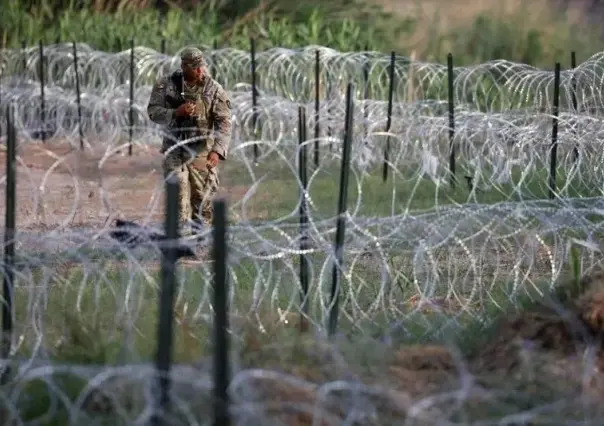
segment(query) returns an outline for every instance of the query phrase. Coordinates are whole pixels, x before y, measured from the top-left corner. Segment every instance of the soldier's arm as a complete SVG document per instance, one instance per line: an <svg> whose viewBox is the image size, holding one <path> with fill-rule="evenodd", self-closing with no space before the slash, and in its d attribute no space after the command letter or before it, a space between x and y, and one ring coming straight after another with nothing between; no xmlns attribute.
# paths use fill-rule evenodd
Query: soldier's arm
<svg viewBox="0 0 604 426"><path fill-rule="evenodd" d="M218 154L221 160L226 160L230 143L232 129L231 114L231 103L225 90L219 86L216 93L214 107L213 106L214 138L214 146L212 150Z"/></svg>
<svg viewBox="0 0 604 426"><path fill-rule="evenodd" d="M165 100L167 81L165 78L159 78L153 86L152 90L147 108L147 113L150 119L157 124L166 125L170 125L175 116L175 109L167 108Z"/></svg>

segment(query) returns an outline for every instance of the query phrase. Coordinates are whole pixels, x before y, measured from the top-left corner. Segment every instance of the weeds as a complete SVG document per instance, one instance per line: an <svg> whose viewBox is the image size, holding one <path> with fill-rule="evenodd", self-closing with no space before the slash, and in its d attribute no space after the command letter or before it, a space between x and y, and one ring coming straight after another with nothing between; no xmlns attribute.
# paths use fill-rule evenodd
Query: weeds
<svg viewBox="0 0 604 426"><path fill-rule="evenodd" d="M557 9L551 0L505 2L510 5L503 9L496 0L460 8L456 2L430 1L402 10L385 7L387 0L360 1L340 0L333 2L312 1L303 5L276 0L267 2L205 2L190 9L171 7L160 25L159 12L151 7L148 1L134 2L94 2L82 8L70 3L59 9L47 1L33 8L19 2L10 2L4 7L0 35L0 46L16 48L23 39L31 46L42 40L47 43L76 41L87 43L99 50L118 51L127 49L131 38L138 44L159 50L162 38L166 39L168 52L173 52L188 44L210 47L214 44L248 50L250 37L255 37L258 51L275 46L292 48L319 44L343 51L357 51L365 48L385 52L393 50L408 57L414 51L419 61L444 62L447 52L453 52L456 65L478 63L496 59L504 59L551 68L556 60L566 64L572 50L576 51L579 58L586 58L603 49L598 27L589 22L589 13L579 7L567 12Z"/></svg>

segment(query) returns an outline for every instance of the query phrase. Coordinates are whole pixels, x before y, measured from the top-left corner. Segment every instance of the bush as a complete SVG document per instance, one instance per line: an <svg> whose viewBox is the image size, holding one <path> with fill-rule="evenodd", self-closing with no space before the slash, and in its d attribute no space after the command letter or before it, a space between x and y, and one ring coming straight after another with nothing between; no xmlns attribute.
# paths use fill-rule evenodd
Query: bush
<svg viewBox="0 0 604 426"><path fill-rule="evenodd" d="M394 50L405 56L414 52L419 60L444 62L447 52L453 52L456 65L472 64L495 59L504 59L552 68L555 60L567 64L572 50L582 60L604 48L597 34L598 29L589 25L582 11L560 12L547 0L514 3L506 9L498 7L499 1L491 0L491 7L475 6L462 8L454 1L436 0L423 2L407 10L386 12L379 6L347 0L332 1L328 3L312 0L301 6L281 0L258 3L254 0L211 1L187 9L173 7L169 9L161 26L159 12L145 0L125 2L96 1L85 7L76 7L74 2L48 0L35 9L24 2L10 2L3 10L0 46L16 48L23 39L31 45L43 39L48 45L58 40L86 42L98 50L119 51L128 48L130 39L135 37L136 43L159 50L163 37L169 54L188 44L210 47L214 44L249 50L249 38L255 37L258 50L277 46L290 48L318 44L331 47L341 51L376 50L384 52ZM238 10L234 18L232 10Z"/></svg>

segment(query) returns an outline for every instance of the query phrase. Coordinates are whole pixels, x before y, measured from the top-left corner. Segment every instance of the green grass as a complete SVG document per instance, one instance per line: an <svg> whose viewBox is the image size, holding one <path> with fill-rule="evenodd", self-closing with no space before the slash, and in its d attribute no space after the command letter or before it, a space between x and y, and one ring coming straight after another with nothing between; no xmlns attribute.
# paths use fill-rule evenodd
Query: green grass
<svg viewBox="0 0 604 426"><path fill-rule="evenodd" d="M85 42L100 50L117 51L128 48L129 39L135 38L138 43L159 50L162 38L166 38L168 51L173 52L187 44L210 46L216 41L221 46L249 49L249 37L256 37L259 50L277 46L294 47L316 44L324 45L343 51L358 51L366 48L384 52L395 50L407 56L414 52L419 60L445 63L446 54L453 51L456 65L477 63L500 58L551 68L556 60L568 64L571 51L576 51L580 61L604 48L597 35L598 27L588 22L589 12L576 8L566 13L554 6L551 1L519 1L504 5L494 0L473 5L438 0L405 5L404 11L397 7L388 7L389 0L350 1L342 0L327 3L314 0L303 5L277 0L262 3L249 2L243 7L233 2L208 2L191 10L171 8L162 27L158 28L158 13L150 8L126 7L112 13L95 12L92 7L77 8L74 4L61 10L51 7L47 1L27 12L25 5L10 2L3 10L3 23L0 33L0 46L18 47L21 39L34 46L40 39L49 44L57 40Z"/></svg>
<svg viewBox="0 0 604 426"><path fill-rule="evenodd" d="M472 289L472 277L462 278L468 267L454 252L434 251L436 257L442 256L441 282L455 284L456 294L448 296L459 300L463 307L443 314L433 310L415 310L407 301L418 292L412 281L412 253L394 248L386 253L391 272L384 284L376 258L359 258L352 252L346 252L345 261L352 280L344 279L341 290L340 337L332 345L310 335L299 335L297 328L300 299L297 274L299 265L298 255L292 254L273 259L246 259L230 264L232 344L238 369L261 368L292 375L317 383L349 379L351 373L366 383L401 386L389 368L397 363L398 349L404 354L408 345L453 344L465 355L470 355L484 342L496 320L521 306L528 306L552 285L551 279L537 269L520 289L510 281L509 275L494 276L477 291ZM128 364L151 363L155 354L159 276L157 265L128 263L108 251L89 255L87 264L69 263L61 253L51 254L59 261L43 267L20 268L16 293L16 333L21 343L15 355L17 359L46 359L58 364L52 372L33 368L28 375L4 387L4 392L12 392L14 408L22 421L37 421L44 425L61 425L73 420L76 414L84 421L110 425L128 424L125 415L138 416L144 406L142 387L135 378L103 381L103 391L92 391L93 397L84 398L90 379L100 373L100 368L120 368ZM209 388L194 387L193 382L209 374L208 362L212 352L211 323L211 271L208 265L199 268L179 267L175 312L173 360L175 364L204 365L189 373L180 372L172 391L186 402L194 419L209 421ZM560 398L562 390L549 391L543 386L529 401L472 403L464 409L467 419L496 418L518 411L524 405L530 407ZM320 326L325 322L318 296L329 292L330 273L319 279L320 269L327 260L325 253L310 254L313 269L309 317ZM265 404L276 397L300 402L305 396L277 381L271 386ZM377 424L388 424L400 415L392 412L389 407L378 414ZM87 374L77 370L62 370L58 365L91 366L93 372ZM179 409L173 424L188 424ZM433 297L447 295L449 289L440 285ZM424 386L420 370L413 386ZM457 263L456 271L447 270L447 263L452 260ZM518 391L521 382L506 385ZM109 397L117 398L119 413ZM392 341L388 344L381 343L385 335ZM127 367L132 374L142 367ZM495 268L504 266L491 259ZM72 411L77 402L82 409ZM259 321L266 332L259 332Z"/></svg>
<svg viewBox="0 0 604 426"><path fill-rule="evenodd" d="M404 302L418 292L409 280L412 267L408 255L392 252L390 260L394 273L390 290L381 302L378 294L381 283L379 268L372 259L354 260L351 254L346 255L346 265L356 264L351 272L352 280L343 282L339 328L341 336L331 349L312 335L300 336L297 330L299 298L297 282L298 260L295 254L272 260L245 260L231 265L232 347L237 356L237 368L266 368L322 383L356 375L366 382L389 383L389 366L398 350L414 344L454 344L467 356L484 341L485 334L499 317L529 303L552 284L546 279L537 280L534 286L517 289L503 278L482 294L460 291L456 296L467 301L467 307L452 313L416 310ZM110 368L153 361L155 352L159 274L156 267L140 267L112 261L110 252L85 265L59 264L20 270L16 293L16 332L21 342L15 358L46 358L56 363ZM173 361L177 364L198 364L212 355L211 322L211 280L208 265L200 268L180 267L175 312ZM54 373L30 370L41 378L30 377L5 386L5 391L21 392L15 407L22 421L40 420L38 424L59 425L73 419L75 412L68 410L83 397L88 380L83 372L59 370ZM174 384L174 392L191 404L192 415L198 419L209 419L209 392L188 384L208 373L207 367L199 367L194 377L179 376L186 383ZM139 413L143 406L141 386L132 378L104 388L127 413ZM127 424L123 412L118 414L113 407L102 409L98 405L112 404L95 391L95 402L86 400L81 414L100 424ZM314 274L310 307L310 317L321 325L319 292L327 293L329 277L322 284ZM474 419L514 412L518 404L499 407L500 411L474 407ZM319 253L310 256L314 272L326 261L326 255ZM392 413L386 410L378 417L386 422ZM258 301L256 317L250 314L254 300ZM386 333L392 341L387 347L381 341ZM46 420L41 420L50 409L54 414ZM258 332L258 320L262 323L265 333ZM336 349L341 359L328 355ZM294 401L304 397L294 392ZM188 424L181 418L176 424ZM278 308L287 313L280 317ZM544 391L537 396L545 400ZM56 400L59 393L66 399ZM490 318L486 324L481 318Z"/></svg>
<svg viewBox="0 0 604 426"><path fill-rule="evenodd" d="M507 202L526 202L549 199L549 174L547 166L530 174L518 167L512 169L510 182L501 184L490 184L490 175L486 174L477 182L472 182L476 188L471 190L464 176L464 164L457 164L456 183L452 189L446 174L444 182L438 184L429 178L418 176L419 166L415 163L408 166L400 165L398 170L390 170L388 180L383 182L381 166L368 173L362 173L353 166L350 172L347 201L349 213L353 216L375 217L399 215L411 212L427 211L435 208L459 206L466 204L493 204ZM297 179L297 172L281 158L271 156L253 169L253 177L244 169L227 162L221 174L221 185L228 187L242 187L242 192L250 191L244 203L232 205L236 215L240 220L244 214L261 220L280 219L297 212L300 194L300 185ZM312 163L308 167L308 184L309 204L312 216L316 220L332 218L336 215L340 181L339 161L323 162L317 170ZM557 196L561 198L588 198L601 196L601 190L595 185L581 179L581 174L565 170L561 166L556 173Z"/></svg>

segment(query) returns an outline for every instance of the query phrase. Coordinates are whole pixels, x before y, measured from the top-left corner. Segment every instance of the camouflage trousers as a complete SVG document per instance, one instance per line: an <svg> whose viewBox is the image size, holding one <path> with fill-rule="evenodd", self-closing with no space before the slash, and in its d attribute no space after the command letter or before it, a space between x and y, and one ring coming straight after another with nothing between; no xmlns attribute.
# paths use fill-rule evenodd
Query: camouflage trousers
<svg viewBox="0 0 604 426"><path fill-rule="evenodd" d="M201 225L205 231L211 227L213 218L213 200L218 190L219 180L217 167L209 168L207 161L209 150L205 149L198 153L196 157L191 159L190 155L183 154L183 150L177 149L166 153L164 160L164 177L177 175L179 183L179 226L181 235L189 235L192 231L187 224Z"/></svg>

